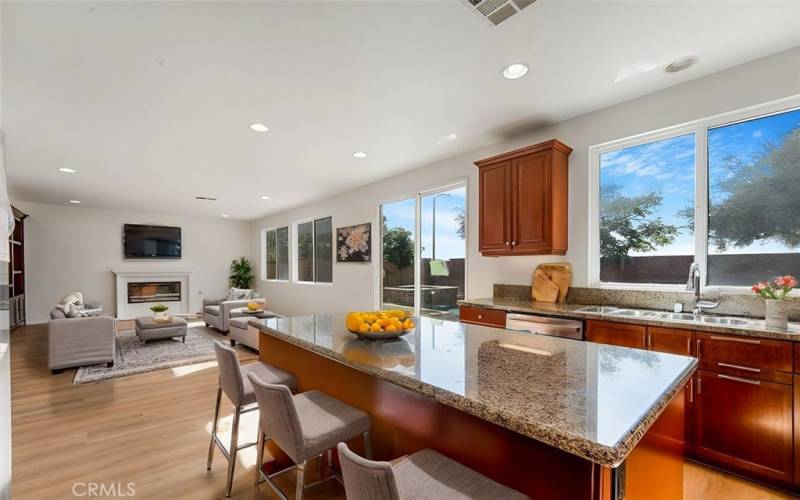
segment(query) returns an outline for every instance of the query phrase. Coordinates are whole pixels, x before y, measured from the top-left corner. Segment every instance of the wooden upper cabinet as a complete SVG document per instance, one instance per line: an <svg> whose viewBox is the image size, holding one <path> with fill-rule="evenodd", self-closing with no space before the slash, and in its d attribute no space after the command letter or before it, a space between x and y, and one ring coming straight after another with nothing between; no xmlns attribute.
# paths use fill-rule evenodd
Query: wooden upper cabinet
<svg viewBox="0 0 800 500"><path fill-rule="evenodd" d="M556 140L546 142L476 162L479 170L479 248L483 255L563 255L567 252L568 208L568 158L572 149Z"/></svg>
<svg viewBox="0 0 800 500"><path fill-rule="evenodd" d="M487 253L504 254L511 250L511 185L512 173L511 162L507 161L489 166L479 171L480 196L479 207L480 247L482 252Z"/></svg>

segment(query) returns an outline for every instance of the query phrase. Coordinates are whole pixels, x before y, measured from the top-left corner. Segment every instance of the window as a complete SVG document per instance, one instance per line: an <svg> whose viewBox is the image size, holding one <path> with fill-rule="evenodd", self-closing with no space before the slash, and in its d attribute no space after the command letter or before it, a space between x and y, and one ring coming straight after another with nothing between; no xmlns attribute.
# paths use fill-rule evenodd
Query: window
<svg viewBox="0 0 800 500"><path fill-rule="evenodd" d="M684 285L691 262L700 262L705 284L713 286L745 286L780 275L800 273L800 148L800 109L790 109L784 104L729 114L615 143L591 148L592 170L595 181L593 207L591 281L601 283Z"/></svg>
<svg viewBox="0 0 800 500"><path fill-rule="evenodd" d="M685 272L693 260L694 248L692 228L681 217L694 214L695 165L695 135L691 133L605 152L600 155L600 279L604 282L678 284L686 280Z"/></svg>
<svg viewBox="0 0 800 500"><path fill-rule="evenodd" d="M332 237L332 217L328 217L295 223L297 247L297 265L295 281L299 282L332 283Z"/></svg>
<svg viewBox="0 0 800 500"><path fill-rule="evenodd" d="M283 227L264 231L264 242L265 246L264 255L264 271L263 278L267 280L277 280L284 281L288 280L288 227Z"/></svg>

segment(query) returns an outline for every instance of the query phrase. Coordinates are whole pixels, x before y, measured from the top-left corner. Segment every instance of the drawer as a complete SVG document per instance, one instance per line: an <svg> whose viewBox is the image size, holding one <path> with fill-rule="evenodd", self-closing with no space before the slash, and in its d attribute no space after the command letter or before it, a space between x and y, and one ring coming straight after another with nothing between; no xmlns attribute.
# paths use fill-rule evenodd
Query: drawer
<svg viewBox="0 0 800 500"><path fill-rule="evenodd" d="M696 341L697 355L705 369L733 369L757 374L759 370L772 370L791 373L793 369L793 347L791 342L767 339L716 334L704 332L698 332Z"/></svg>
<svg viewBox="0 0 800 500"><path fill-rule="evenodd" d="M505 328L506 323L506 312L502 310L461 305L460 310L460 320L464 322Z"/></svg>

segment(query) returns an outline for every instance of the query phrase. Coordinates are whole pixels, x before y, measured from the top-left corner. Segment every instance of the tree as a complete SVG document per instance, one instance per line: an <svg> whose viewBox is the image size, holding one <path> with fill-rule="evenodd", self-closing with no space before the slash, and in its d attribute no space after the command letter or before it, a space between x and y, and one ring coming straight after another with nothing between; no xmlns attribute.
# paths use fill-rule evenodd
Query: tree
<svg viewBox="0 0 800 500"><path fill-rule="evenodd" d="M396 227L391 229L385 229L383 239L383 250L384 260L393 263L400 269L407 267L413 264L414 260L414 243L411 232L401 227Z"/></svg>
<svg viewBox="0 0 800 500"><path fill-rule="evenodd" d="M606 185L601 188L600 213L600 235L601 257L627 257L632 250L641 252L652 251L658 247L667 245L673 242L679 230L677 226L664 223L660 217L652 218L652 212L661 205L662 197L659 193L655 192L640 196L628 197L621 195L619 185Z"/></svg>
<svg viewBox="0 0 800 500"><path fill-rule="evenodd" d="M725 251L728 246L745 247L756 241L770 239L791 248L800 247L800 139L800 127L786 134L781 143L766 142L762 151L748 165L733 155L726 156L723 167L726 173L714 186L720 201L709 208L709 240L721 251Z"/></svg>
<svg viewBox="0 0 800 500"><path fill-rule="evenodd" d="M459 208L454 218L454 219L457 224L456 233L461 239L465 239L466 233L466 214L463 208Z"/></svg>

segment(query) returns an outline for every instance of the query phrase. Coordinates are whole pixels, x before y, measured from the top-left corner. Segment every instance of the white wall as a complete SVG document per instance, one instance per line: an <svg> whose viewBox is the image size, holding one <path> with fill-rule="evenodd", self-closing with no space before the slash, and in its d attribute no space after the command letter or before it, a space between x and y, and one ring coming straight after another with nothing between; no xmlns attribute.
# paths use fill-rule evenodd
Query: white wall
<svg viewBox="0 0 800 500"><path fill-rule="evenodd" d="M117 269L132 271L159 271L178 270L191 272L191 311L200 311L203 297L212 298L224 295L228 286L228 273L231 260L243 256L250 257L250 226L248 222L220 220L205 218L49 205L14 201L15 206L31 216L25 221L26 294L28 323L47 322L51 308L64 295L74 290L83 291L86 301L102 303L106 312L115 313L115 277L110 270ZM122 253L122 227L124 223L134 223L178 226L182 227L182 260L124 260Z"/></svg>
<svg viewBox="0 0 800 500"><path fill-rule="evenodd" d="M571 262L574 269L574 285L586 287L588 257L587 240L588 150L590 146L786 97L800 93L800 47L780 53L620 104L530 132L510 140L479 149L301 207L255 221L251 227L251 256L260 261L260 232L262 228L287 224L310 216L331 215L335 227L371 221L374 235L378 220L377 204L381 201L433 187L460 178L469 178L467 295L471 298L491 296L493 283L529 284L536 265L541 262L563 260ZM570 158L569 249L566 257L530 256L492 258L481 257L477 248L477 170L473 161L556 137L574 149ZM345 311L373 307L377 286L376 267L370 264L334 263L334 284L330 286L314 286L260 281L259 261L259 291L268 298L270 309L287 314ZM373 260L378 257L377 248L373 246Z"/></svg>

